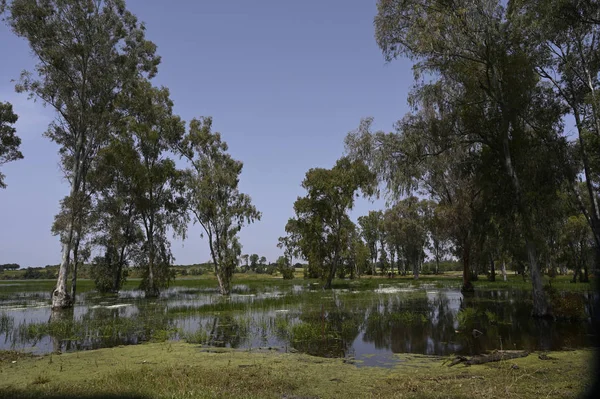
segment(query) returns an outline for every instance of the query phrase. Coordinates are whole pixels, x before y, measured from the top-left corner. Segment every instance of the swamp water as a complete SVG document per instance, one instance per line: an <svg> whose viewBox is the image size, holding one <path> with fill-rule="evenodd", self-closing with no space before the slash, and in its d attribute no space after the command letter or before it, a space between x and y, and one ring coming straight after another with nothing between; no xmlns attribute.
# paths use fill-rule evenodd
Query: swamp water
<svg viewBox="0 0 600 399"><path fill-rule="evenodd" d="M590 346L592 327L590 318L593 302L590 295L581 294L582 316L579 321L549 321L530 318L531 300L528 292L516 290L481 290L466 298L457 289L441 288L425 284L391 283L366 286L360 282L346 283L331 291L323 291L316 285L301 281L262 284L252 283L235 285L230 298L222 298L211 282L181 279L155 299L145 299L140 291L132 288L122 290L118 295L101 295L94 291L89 281L82 281L74 310L52 314L50 307L50 292L54 282L22 282L0 283L0 349L22 350L37 353L84 350L154 341L182 340L211 347L297 351L324 357L342 357L366 366L383 366L396 364L395 352L444 356L452 354L471 355L494 349L557 350Z"/></svg>

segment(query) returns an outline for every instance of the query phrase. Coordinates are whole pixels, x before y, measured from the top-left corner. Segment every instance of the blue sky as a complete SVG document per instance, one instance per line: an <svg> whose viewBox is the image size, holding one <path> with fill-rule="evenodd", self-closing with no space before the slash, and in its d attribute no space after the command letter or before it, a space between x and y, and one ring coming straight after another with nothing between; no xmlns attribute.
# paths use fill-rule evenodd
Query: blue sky
<svg viewBox="0 0 600 399"><path fill-rule="evenodd" d="M406 59L386 64L374 40L373 18L376 12L376 0L258 0L200 1L128 0L127 7L146 23L148 38L156 43L163 60L154 83L170 89L176 112L186 121L198 116L213 116L213 128L221 133L233 156L245 163L240 185L263 214L262 220L241 230L242 253L258 253L273 261L281 254L276 245L289 217L293 216L293 201L304 192L300 185L307 170L312 167L331 167L343 153L343 139L347 133L357 127L362 117L375 116L375 128L387 130L407 112L406 98L413 81L411 65ZM11 101L20 118L17 127L25 159L2 167L9 188L0 191L0 263L19 263L23 267L59 263L60 243L49 231L61 198L67 194L68 187L59 168L58 147L42 135L54 115L52 110L15 93L13 80L24 69L31 69L35 63L25 41L13 36L5 26L0 25L0 54L4 55L0 69L0 101ZM172 248L178 264L203 262L209 259L208 242L201 238L199 226L190 226L189 237L185 242L174 240ZM352 213L353 218L382 207L382 201L371 202L360 199Z"/></svg>

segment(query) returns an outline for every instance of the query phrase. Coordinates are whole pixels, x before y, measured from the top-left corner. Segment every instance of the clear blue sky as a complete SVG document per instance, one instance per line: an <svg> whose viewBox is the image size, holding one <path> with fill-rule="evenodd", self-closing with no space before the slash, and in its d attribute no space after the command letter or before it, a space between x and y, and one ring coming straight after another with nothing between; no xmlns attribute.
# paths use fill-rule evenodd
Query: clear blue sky
<svg viewBox="0 0 600 399"><path fill-rule="evenodd" d="M289 217L293 216L293 201L305 192L299 185L310 167L331 167L343 153L343 140L347 132L357 127L362 117L374 116L376 129L389 130L407 111L406 97L413 81L410 62L401 60L386 65L374 39L373 18L376 12L376 0L257 0L197 0L128 0L127 7L146 23L148 38L156 43L162 60L155 84L169 87L178 114L186 121L198 116L212 116L215 130L221 132L235 158L245 162L240 189L250 195L263 216L261 221L243 229L240 235L244 253L258 253L273 261L281 254L276 245ZM60 258L59 238L51 236L50 228L60 200L69 191L58 165L58 146L41 136L54 116L52 110L15 93L13 80L24 69L31 69L35 63L26 42L13 36L2 24L0 30L0 101L11 101L20 117L17 126L25 159L3 166L8 188L0 191L0 263L19 263L23 267L58 263ZM178 264L198 263L209 259L208 243L200 237L200 227L193 226L185 243L174 239L172 248ZM360 199L352 213L353 218L382 207L382 200L374 203Z"/></svg>

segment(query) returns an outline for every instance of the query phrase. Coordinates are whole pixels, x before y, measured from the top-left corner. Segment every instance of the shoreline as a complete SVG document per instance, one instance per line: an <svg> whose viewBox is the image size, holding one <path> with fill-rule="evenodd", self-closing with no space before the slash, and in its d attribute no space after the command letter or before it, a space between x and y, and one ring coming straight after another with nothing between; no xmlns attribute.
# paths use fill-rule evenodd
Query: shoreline
<svg viewBox="0 0 600 399"><path fill-rule="evenodd" d="M448 367L450 357L403 354L397 354L398 364L391 368L352 365L339 358L322 358L299 353L286 353L264 350L243 350L212 348L181 342L163 342L123 346L95 350L36 356L19 352L0 352L0 398L98 398L109 397L142 398L338 398L378 397L383 398L424 397L480 397L484 398L521 397L572 397L580 395L591 383L593 349L532 353L525 357L478 365ZM539 359L541 354L547 355L548 360Z"/></svg>

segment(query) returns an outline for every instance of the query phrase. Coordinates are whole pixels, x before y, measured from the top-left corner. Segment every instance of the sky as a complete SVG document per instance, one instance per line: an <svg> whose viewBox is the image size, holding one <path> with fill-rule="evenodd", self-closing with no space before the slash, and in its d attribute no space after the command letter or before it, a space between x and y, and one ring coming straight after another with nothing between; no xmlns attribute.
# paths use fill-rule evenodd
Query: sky
<svg viewBox="0 0 600 399"><path fill-rule="evenodd" d="M127 0L127 6L146 26L148 39L157 44L162 61L154 85L168 87L175 105L173 110L186 121L202 116L213 116L213 130L220 132L234 158L243 161L244 167L240 180L240 191L249 194L262 216L261 220L241 230L242 253L256 253L273 262L282 253L276 246L288 219L293 216L293 202L304 193L301 184L306 172L313 167L331 168L344 153L344 136L358 126L361 118L373 116L376 130L389 130L408 110L406 98L414 81L410 61L402 60L386 63L375 41L373 19L376 13L376 0L253 0L172 0ZM61 245L50 229L60 201L69 191L59 166L58 146L42 135L55 116L52 110L14 91L14 81L23 69L31 70L35 64L26 41L16 37L0 23L0 101L10 101L20 118L16 125L25 159L4 165L2 169L8 188L0 191L0 263L18 263L23 267L59 264ZM176 265L209 261L208 242L200 237L201 227L190 225L186 241L171 240ZM352 219L384 206L382 200L371 201L360 198L351 213Z"/></svg>

